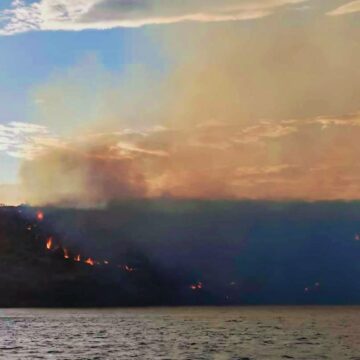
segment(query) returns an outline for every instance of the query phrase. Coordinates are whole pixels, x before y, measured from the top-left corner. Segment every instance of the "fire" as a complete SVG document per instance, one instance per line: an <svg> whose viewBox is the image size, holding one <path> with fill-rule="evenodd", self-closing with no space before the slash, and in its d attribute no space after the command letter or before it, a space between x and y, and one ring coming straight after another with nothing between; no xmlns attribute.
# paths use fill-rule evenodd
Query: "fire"
<svg viewBox="0 0 360 360"><path fill-rule="evenodd" d="M49 236L46 241L45 245L46 251L58 250L62 251L64 259L69 260L76 262L81 262L90 266L99 266L103 265L110 266L110 261L105 259L94 259L90 257L86 258L80 254L73 256L71 252L68 248L62 247L58 240L55 243L53 236ZM131 273L137 270L129 265L125 264L126 265L113 265L124 271ZM36 216L39 221L44 220L44 215L42 211L38 211ZM32 225L28 225L27 230L30 231L38 225L34 224ZM202 286L201 282L197 286L203 287Z"/></svg>
<svg viewBox="0 0 360 360"><path fill-rule="evenodd" d="M51 250L53 245L53 241L51 237L49 238L48 239L46 245L47 250Z"/></svg>
<svg viewBox="0 0 360 360"><path fill-rule="evenodd" d="M95 261L93 259L89 258L84 262L87 264L91 266L94 266L95 265Z"/></svg>
<svg viewBox="0 0 360 360"><path fill-rule="evenodd" d="M38 211L36 215L37 220L39 221L43 221L44 219L44 213L42 211Z"/></svg>
<svg viewBox="0 0 360 360"><path fill-rule="evenodd" d="M198 282L198 283L190 285L190 289L196 291L194 290L199 290L203 289L203 284L202 282Z"/></svg>
<svg viewBox="0 0 360 360"><path fill-rule="evenodd" d="M63 252L63 258L69 260L76 262L81 262L90 266L110 265L110 261L103 259L94 259L90 257L86 258L85 258L80 254L73 256L71 254L71 250L61 246L54 242L54 238L51 236L47 238L46 243L46 249L49 251L58 249ZM117 265L117 267L123 270L129 272L133 272L137 270L129 265Z"/></svg>
<svg viewBox="0 0 360 360"><path fill-rule="evenodd" d="M134 272L135 270L135 269L127 265L124 266L124 267L127 272Z"/></svg>

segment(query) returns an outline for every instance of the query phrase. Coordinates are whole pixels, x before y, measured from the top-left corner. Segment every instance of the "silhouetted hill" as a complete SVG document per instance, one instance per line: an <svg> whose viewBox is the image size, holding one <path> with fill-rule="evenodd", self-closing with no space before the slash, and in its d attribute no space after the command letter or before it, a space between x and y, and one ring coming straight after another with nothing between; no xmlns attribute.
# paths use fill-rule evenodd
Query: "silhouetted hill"
<svg viewBox="0 0 360 360"><path fill-rule="evenodd" d="M360 304L360 202L322 202L312 203L290 202L138 200L112 204L103 210L60 209L56 208L41 209L45 217L37 216L38 209L24 208L0 208L0 306L91 306L221 304ZM50 249L45 248L50 238L52 242Z"/></svg>

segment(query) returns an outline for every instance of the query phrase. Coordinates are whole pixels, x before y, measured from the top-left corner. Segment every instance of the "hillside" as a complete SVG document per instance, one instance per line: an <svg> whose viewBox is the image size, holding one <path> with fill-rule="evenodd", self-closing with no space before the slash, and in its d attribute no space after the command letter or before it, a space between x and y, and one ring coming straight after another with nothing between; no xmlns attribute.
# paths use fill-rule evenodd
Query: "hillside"
<svg viewBox="0 0 360 360"><path fill-rule="evenodd" d="M7 207L0 208L0 306L131 306L154 305L227 304L360 304L360 204L356 202L283 203L257 202L141 200L113 204L103 210L62 209L52 208L39 209Z"/></svg>

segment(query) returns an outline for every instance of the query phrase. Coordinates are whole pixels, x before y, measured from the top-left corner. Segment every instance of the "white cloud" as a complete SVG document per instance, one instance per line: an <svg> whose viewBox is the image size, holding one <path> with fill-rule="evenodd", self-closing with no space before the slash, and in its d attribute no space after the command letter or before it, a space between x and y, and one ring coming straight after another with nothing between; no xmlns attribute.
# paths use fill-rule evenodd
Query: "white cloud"
<svg viewBox="0 0 360 360"><path fill-rule="evenodd" d="M264 121L259 124L246 128L239 133L237 135L233 140L236 143L241 143L245 144L252 143L257 143L263 141L267 139L275 139L283 137L289 135L298 131L298 128L294 126L290 126L287 124L277 124Z"/></svg>
<svg viewBox="0 0 360 360"><path fill-rule="evenodd" d="M169 157L169 155L167 152L160 150L154 150L142 148L128 142L121 141L123 142L117 142L116 148L120 153L123 156L136 154L153 156L162 157Z"/></svg>
<svg viewBox="0 0 360 360"><path fill-rule="evenodd" d="M286 164L280 164L278 165L267 166L261 167L239 167L237 170L237 175L242 177L251 176L268 176L270 175L279 174L287 170L290 170L297 167Z"/></svg>
<svg viewBox="0 0 360 360"><path fill-rule="evenodd" d="M360 12L360 0L356 0L341 6L330 12L326 15L334 16L343 15L358 12Z"/></svg>
<svg viewBox="0 0 360 360"><path fill-rule="evenodd" d="M51 147L61 146L61 141L51 135L45 126L35 124L18 122L12 122L5 125L0 125L0 151L4 152L8 155L14 157L27 159L31 159L35 157L45 149Z"/></svg>
<svg viewBox="0 0 360 360"><path fill-rule="evenodd" d="M12 8L0 12L0 34L7 35L35 30L66 30L107 29L119 27L136 27L153 24L166 24L187 21L207 22L245 20L260 18L270 15L277 9L283 6L307 2L308 0L185 0L64 0L38 0L34 2L15 0L12 4Z"/></svg>

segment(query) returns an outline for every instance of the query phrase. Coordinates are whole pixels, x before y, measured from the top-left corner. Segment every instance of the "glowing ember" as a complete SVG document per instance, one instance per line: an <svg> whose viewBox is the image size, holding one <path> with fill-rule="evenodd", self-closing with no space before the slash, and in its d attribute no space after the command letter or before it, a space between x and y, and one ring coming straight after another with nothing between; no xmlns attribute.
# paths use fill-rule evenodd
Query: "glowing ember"
<svg viewBox="0 0 360 360"><path fill-rule="evenodd" d="M127 272L134 272L135 270L135 269L127 265L124 266L124 267Z"/></svg>
<svg viewBox="0 0 360 360"><path fill-rule="evenodd" d="M42 211L38 211L36 217L38 221L43 221L44 219L44 213Z"/></svg>
<svg viewBox="0 0 360 360"><path fill-rule="evenodd" d="M94 260L90 258L89 258L84 262L87 264L91 266L94 266L95 264Z"/></svg>
<svg viewBox="0 0 360 360"><path fill-rule="evenodd" d="M51 237L49 238L48 239L46 245L47 250L51 250L53 245L53 241Z"/></svg>
<svg viewBox="0 0 360 360"><path fill-rule="evenodd" d="M203 287L203 283L201 282L196 283L198 284L192 284L190 287L191 289L195 291L196 290L201 290Z"/></svg>
<svg viewBox="0 0 360 360"><path fill-rule="evenodd" d="M79 262L81 261L81 257L82 256L78 255L74 258L74 261Z"/></svg>
<svg viewBox="0 0 360 360"><path fill-rule="evenodd" d="M71 258L70 257L67 249L64 248L63 250L64 254L64 258L67 259Z"/></svg>

